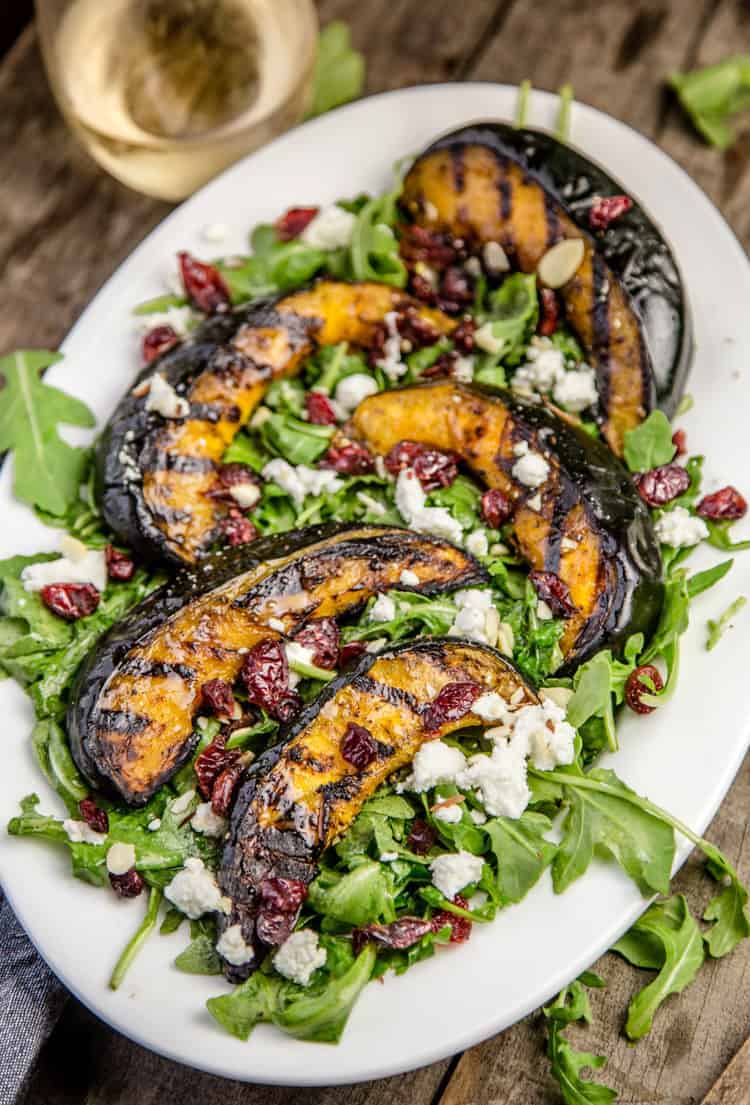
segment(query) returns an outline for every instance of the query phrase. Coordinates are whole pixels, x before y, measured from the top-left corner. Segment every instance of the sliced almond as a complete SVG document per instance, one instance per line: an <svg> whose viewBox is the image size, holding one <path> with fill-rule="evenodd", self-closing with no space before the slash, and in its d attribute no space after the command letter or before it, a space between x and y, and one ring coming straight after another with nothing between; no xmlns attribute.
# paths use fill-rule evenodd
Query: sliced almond
<svg viewBox="0 0 750 1105"><path fill-rule="evenodd" d="M497 649L504 655L512 658L515 644L514 633L512 626L506 622L501 622L499 626L496 644Z"/></svg>
<svg viewBox="0 0 750 1105"><path fill-rule="evenodd" d="M563 687L545 687L540 690L541 699L549 699L565 711L574 693L572 689Z"/></svg>
<svg viewBox="0 0 750 1105"><path fill-rule="evenodd" d="M67 534L62 537L60 544L60 550L64 557L73 563L80 563L88 554L88 547L72 535Z"/></svg>
<svg viewBox="0 0 750 1105"><path fill-rule="evenodd" d="M117 842L108 849L106 856L106 866L109 873L116 876L120 876L125 874L135 866L136 858L136 854L134 846L129 843Z"/></svg>
<svg viewBox="0 0 750 1105"><path fill-rule="evenodd" d="M451 806L463 803L465 799L464 795L458 794L441 800L431 806L429 811L433 812L440 809L452 807Z"/></svg>
<svg viewBox="0 0 750 1105"><path fill-rule="evenodd" d="M499 274L510 270L510 262L505 251L498 241L489 241L484 245L482 253L484 264L490 274Z"/></svg>
<svg viewBox="0 0 750 1105"><path fill-rule="evenodd" d="M585 252L583 239L573 238L562 240L554 245L543 255L537 267L537 273L543 284L552 289L560 288L572 279L578 270L583 260Z"/></svg>

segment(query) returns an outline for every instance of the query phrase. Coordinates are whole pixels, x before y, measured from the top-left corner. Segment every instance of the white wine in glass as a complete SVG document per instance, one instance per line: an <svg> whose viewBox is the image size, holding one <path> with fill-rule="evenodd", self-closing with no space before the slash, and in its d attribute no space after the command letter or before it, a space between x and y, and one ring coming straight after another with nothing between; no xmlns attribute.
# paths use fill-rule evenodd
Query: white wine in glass
<svg viewBox="0 0 750 1105"><path fill-rule="evenodd" d="M312 0L37 0L37 15L45 61L51 83L66 119L89 152L109 173L139 191L170 200L182 199L238 158L299 122L309 105L317 45L317 18Z"/></svg>

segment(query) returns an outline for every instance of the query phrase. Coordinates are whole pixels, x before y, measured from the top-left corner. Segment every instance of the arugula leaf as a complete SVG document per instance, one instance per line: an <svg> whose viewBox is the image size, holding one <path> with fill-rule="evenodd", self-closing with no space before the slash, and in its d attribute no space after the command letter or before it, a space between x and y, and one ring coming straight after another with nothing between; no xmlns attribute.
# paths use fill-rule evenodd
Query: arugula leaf
<svg viewBox="0 0 750 1105"><path fill-rule="evenodd" d="M734 522L730 520L726 520L721 522L716 522L709 519L705 519L707 525L709 530L709 535L707 539L708 544L723 551L740 551L750 549L750 540L743 540L736 542L731 541L730 531Z"/></svg>
<svg viewBox="0 0 750 1105"><path fill-rule="evenodd" d="M750 55L736 55L715 64L698 69L688 73L673 72L669 77L669 83L675 90L683 109L687 112L696 128L710 144L723 151L735 141L735 133L732 124L734 117L750 105Z"/></svg>
<svg viewBox="0 0 750 1105"><path fill-rule="evenodd" d="M72 758L64 731L61 725L51 719L41 719L35 724L31 736L32 746L42 771L50 784L62 798L71 814L77 818L79 802L89 794L89 787L78 771Z"/></svg>
<svg viewBox="0 0 750 1105"><path fill-rule="evenodd" d="M62 359L60 354L42 350L34 351L17 351L0 359L0 451L12 450L14 454L14 493L19 500L55 514L62 514L77 496L86 461L87 450L69 445L58 435L58 427L60 423L90 428L96 423L93 414L83 402L43 382L40 375L46 368Z"/></svg>
<svg viewBox="0 0 750 1105"><path fill-rule="evenodd" d="M395 190L382 196L368 200L358 214L351 241L351 266L354 279L361 281L374 280L402 288L406 286L408 275L406 268L400 257L398 240L393 230L397 217L396 203L401 191L401 182L399 178Z"/></svg>
<svg viewBox="0 0 750 1105"><path fill-rule="evenodd" d="M589 1052L578 1052L563 1035L563 1030L572 1023L578 1022L591 1023L591 1011L582 976L581 980L576 980L563 990L551 1005L543 1009L548 1028L547 1054L551 1064L551 1073L557 1082L566 1105L611 1105L616 1099L616 1092L610 1087L583 1079L581 1072L587 1067L593 1071L600 1070L606 1065L606 1058ZM602 983L595 975L597 986Z"/></svg>
<svg viewBox="0 0 750 1105"><path fill-rule="evenodd" d="M670 422L662 411L655 410L637 427L624 433L624 459L631 472L647 471L670 462L674 457L676 448L672 440L672 430Z"/></svg>
<svg viewBox="0 0 750 1105"><path fill-rule="evenodd" d="M518 363L524 353L529 337L535 329L538 316L538 305L535 274L515 273L504 280L500 287L490 293L488 297L487 318L494 338L503 342L502 352L498 354L508 364ZM482 371L488 367L483 359L474 378L481 380Z"/></svg>
<svg viewBox="0 0 750 1105"><path fill-rule="evenodd" d="M150 934L155 928L162 899L162 893L160 889L152 887L149 896L146 914L142 922L118 959L109 981L109 985L112 990L117 990L121 984L138 953Z"/></svg>
<svg viewBox="0 0 750 1105"><path fill-rule="evenodd" d="M351 48L349 28L343 21L333 21L320 31L318 43L318 54L314 78L312 102L307 117L312 118L354 99L361 95L365 77L365 61L363 55Z"/></svg>
<svg viewBox="0 0 750 1105"><path fill-rule="evenodd" d="M729 953L744 939L750 936L750 921L747 914L748 893L733 867L717 849L710 849L709 853L708 871L715 879L727 883L717 896L711 899L703 915L703 920L715 922L704 936L710 955L714 958L719 958Z"/></svg>
<svg viewBox="0 0 750 1105"><path fill-rule="evenodd" d="M645 895L658 891L668 893L675 846L673 828L649 809L644 808L645 803L610 770L594 768L585 775L574 770L542 773L549 780L553 778L563 785L563 796L569 807L563 826L563 837L552 863L553 884L556 892L561 893L586 871L596 851L612 855ZM537 774L532 767L529 774Z"/></svg>
<svg viewBox="0 0 750 1105"><path fill-rule="evenodd" d="M697 573L687 580L687 595L691 599L709 589L722 579L729 571L733 565L733 559L729 559L703 571Z"/></svg>
<svg viewBox="0 0 750 1105"><path fill-rule="evenodd" d="M519 902L538 880L555 855L556 845L544 839L544 833L551 828L551 821L541 814L526 810L517 820L500 817L489 820L482 828L490 838L491 850L497 865L497 882L501 904L506 905Z"/></svg>
<svg viewBox="0 0 750 1105"><path fill-rule="evenodd" d="M706 648L709 652L717 645L724 634L731 626L731 622L734 617L747 603L747 599L743 596L739 596L719 617L717 620L708 619L708 635L706 643Z"/></svg>
<svg viewBox="0 0 750 1105"><path fill-rule="evenodd" d="M204 933L200 933L190 943L174 960L174 965L176 969L186 973L204 975L217 975L221 973L221 961L215 946L215 939Z"/></svg>
<svg viewBox="0 0 750 1105"><path fill-rule="evenodd" d="M277 412L271 415L263 424L260 432L262 440L271 453L282 457L294 465L303 464L312 465L325 453L335 432L335 426L313 424L297 418L290 414Z"/></svg>
<svg viewBox="0 0 750 1105"><path fill-rule="evenodd" d="M369 372L368 365L361 353L349 350L348 343L343 342L335 345L324 345L308 361L305 367L305 380L307 385L328 395L332 394L341 380L350 375Z"/></svg>
<svg viewBox="0 0 750 1105"><path fill-rule="evenodd" d="M669 995L680 993L693 981L705 958L701 933L683 895L676 895L666 900L654 903L633 926L631 941L615 944L613 949L628 958L634 946L634 937L642 935L645 939L645 948L636 948L637 966L657 964L659 972L656 978L638 993L630 1002L625 1032L631 1040L640 1039L650 1031L655 1013Z"/></svg>
<svg viewBox="0 0 750 1105"><path fill-rule="evenodd" d="M382 864L367 861L343 876L328 870L322 870L309 887L308 906L322 915L351 926L359 926L384 919L390 921L396 917L391 894Z"/></svg>

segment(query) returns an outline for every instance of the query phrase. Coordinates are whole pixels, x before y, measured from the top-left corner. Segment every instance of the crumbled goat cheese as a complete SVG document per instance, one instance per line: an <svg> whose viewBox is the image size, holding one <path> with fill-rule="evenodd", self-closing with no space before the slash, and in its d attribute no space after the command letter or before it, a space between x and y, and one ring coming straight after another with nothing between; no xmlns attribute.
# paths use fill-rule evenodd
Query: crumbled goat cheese
<svg viewBox="0 0 750 1105"><path fill-rule="evenodd" d="M399 788L421 793L428 790L441 783L453 783L466 766L466 758L460 749L453 747L438 739L426 742L418 749L412 762L412 772Z"/></svg>
<svg viewBox="0 0 750 1105"><path fill-rule="evenodd" d="M708 527L702 518L691 515L685 507L677 506L661 515L655 524L656 535L661 542L677 548L694 546L709 535Z"/></svg>
<svg viewBox="0 0 750 1105"><path fill-rule="evenodd" d="M379 857L380 862L395 862L398 858L398 852L382 852Z"/></svg>
<svg viewBox="0 0 750 1105"><path fill-rule="evenodd" d="M261 497L261 492L258 486L252 482L246 482L230 486L229 491L231 496L243 510L248 510L255 506Z"/></svg>
<svg viewBox="0 0 750 1105"><path fill-rule="evenodd" d="M389 596L385 594L379 594L374 603L369 613L370 622L383 623L392 621L396 615L396 607L393 599Z"/></svg>
<svg viewBox="0 0 750 1105"><path fill-rule="evenodd" d="M407 365L401 360L401 337L397 324L397 312L387 312L383 320L386 326L387 334L383 347L383 356L376 362L391 382L394 382L407 372Z"/></svg>
<svg viewBox="0 0 750 1105"><path fill-rule="evenodd" d="M385 637L380 637L369 641L365 646L365 651L372 654L378 653L384 646L388 644L388 639Z"/></svg>
<svg viewBox="0 0 750 1105"><path fill-rule="evenodd" d="M538 491L534 496L528 499L525 505L535 511L540 512L542 508L542 500L541 495Z"/></svg>
<svg viewBox="0 0 750 1105"><path fill-rule="evenodd" d="M136 330L139 336L144 336L157 327L168 326L180 337L185 337L191 329L195 314L189 306L172 306L161 312L156 312L136 317Z"/></svg>
<svg viewBox="0 0 750 1105"><path fill-rule="evenodd" d="M597 394L595 374L592 368L585 367L574 370L567 371L556 381L553 391L554 401L560 406L573 413L578 413L592 406L597 400Z"/></svg>
<svg viewBox="0 0 750 1105"><path fill-rule="evenodd" d="M314 972L325 964L327 957L326 949L319 947L318 933L310 929L303 929L291 934L281 946L273 959L273 965L276 971L288 979L302 986L308 986Z"/></svg>
<svg viewBox="0 0 750 1105"><path fill-rule="evenodd" d="M145 411L157 413L166 419L179 419L188 416L190 405L187 399L180 397L172 386L161 373L154 373L147 382L149 386L145 406Z"/></svg>
<svg viewBox="0 0 750 1105"><path fill-rule="evenodd" d="M467 536L465 543L466 550L473 556L486 556L489 548L487 536L483 530L477 529Z"/></svg>
<svg viewBox="0 0 750 1105"><path fill-rule="evenodd" d="M202 802L197 807L190 823L194 830L206 836L219 838L225 835L227 828L227 819L214 813L210 802Z"/></svg>
<svg viewBox="0 0 750 1105"><path fill-rule="evenodd" d="M492 321L487 321L474 332L474 341L476 346L485 352L495 355L501 354L505 349L507 342L504 337L497 337L494 332Z"/></svg>
<svg viewBox="0 0 750 1105"><path fill-rule="evenodd" d="M496 645L500 622L499 615L493 605L491 592L474 589L458 591L453 598L458 609L448 636L461 637L492 646Z"/></svg>
<svg viewBox="0 0 750 1105"><path fill-rule="evenodd" d="M324 492L334 492L344 485L334 471L326 469L314 469L304 465L293 466L281 458L275 458L267 463L262 470L262 475L265 480L274 482L291 497L297 506L301 506L307 495L319 495Z"/></svg>
<svg viewBox="0 0 750 1105"><path fill-rule="evenodd" d="M475 366L474 358L470 356L458 356L453 363L452 374L453 378L458 382L467 384L473 381Z"/></svg>
<svg viewBox="0 0 750 1105"><path fill-rule="evenodd" d="M409 469L402 469L397 479L395 497L397 509L409 527L417 532L430 534L460 544L463 533L461 525L445 507L425 507L426 496L416 475Z"/></svg>
<svg viewBox="0 0 750 1105"><path fill-rule="evenodd" d="M107 584L107 570L104 550L87 549L77 541L68 541L62 540L61 549L68 553L55 560L29 565L23 569L20 577L24 588L27 592L39 591L45 586L55 583L90 583L100 592L105 591ZM79 553L81 547L85 550L83 554Z"/></svg>
<svg viewBox="0 0 750 1105"><path fill-rule="evenodd" d="M272 417L272 410L268 407L264 405L260 405L257 409L249 421L250 428L254 429L258 429Z"/></svg>
<svg viewBox="0 0 750 1105"><path fill-rule="evenodd" d="M462 817L461 803L452 803L452 804L439 807L433 811L434 818L439 821L450 824L455 824L461 821Z"/></svg>
<svg viewBox="0 0 750 1105"><path fill-rule="evenodd" d="M367 493L363 491L356 492L357 500L371 513L378 517L382 517L386 515L387 509L384 504Z"/></svg>
<svg viewBox="0 0 750 1105"><path fill-rule="evenodd" d="M161 827L161 818L154 818L147 824L147 829L152 832L158 831Z"/></svg>
<svg viewBox="0 0 750 1105"><path fill-rule="evenodd" d="M459 786L475 789L487 813L494 816L520 817L528 804L530 797L526 775L526 759L515 747L503 741L494 745L491 756L481 753L471 757L465 770L457 781Z"/></svg>
<svg viewBox="0 0 750 1105"><path fill-rule="evenodd" d="M475 809L470 809L470 816L475 825L482 825L486 823L487 819L487 815L483 811Z"/></svg>
<svg viewBox="0 0 750 1105"><path fill-rule="evenodd" d="M269 628L281 633L285 633L285 624L282 619L274 618L269 618L268 623Z"/></svg>
<svg viewBox="0 0 750 1105"><path fill-rule="evenodd" d="M106 854L106 867L110 875L120 876L125 874L135 866L136 858L136 853L134 845L130 843L117 842L110 847Z"/></svg>
<svg viewBox="0 0 750 1105"><path fill-rule="evenodd" d="M221 912L228 913L231 907L227 898L223 897L212 873L206 869L202 860L196 857L188 857L185 862L183 869L178 872L164 890L166 898L190 919L195 920L209 912Z"/></svg>
<svg viewBox="0 0 750 1105"><path fill-rule="evenodd" d="M344 418L348 417L365 398L378 392L378 385L373 376L363 373L358 373L345 377L339 381L335 391L335 401L340 407Z"/></svg>
<svg viewBox="0 0 750 1105"><path fill-rule="evenodd" d="M402 585L413 587L419 585L419 576L413 571L409 569L405 569L400 572L399 581Z"/></svg>
<svg viewBox="0 0 750 1105"><path fill-rule="evenodd" d="M98 832L92 829L85 821L72 819L65 819L63 822L63 828L70 841L74 843L102 844L107 838L107 834Z"/></svg>
<svg viewBox="0 0 750 1105"><path fill-rule="evenodd" d="M218 222L207 224L202 228L201 234L204 240L208 242L215 243L221 242L227 237L228 229L225 223Z"/></svg>
<svg viewBox="0 0 750 1105"><path fill-rule="evenodd" d="M539 487L546 481L550 469L548 463L541 454L531 451L527 451L518 457L512 468L512 476L524 485L533 489Z"/></svg>
<svg viewBox="0 0 750 1105"><path fill-rule="evenodd" d="M430 864L433 885L448 899L453 900L458 893L468 885L479 881L482 875L483 861L481 857L476 856L466 851L462 850L456 854L447 854L436 857Z"/></svg>
<svg viewBox="0 0 750 1105"><path fill-rule="evenodd" d="M555 384L565 372L563 353L546 337L533 337L527 351L527 361L516 370L511 385L513 390L536 393L550 393Z"/></svg>
<svg viewBox="0 0 750 1105"><path fill-rule="evenodd" d="M178 816L186 812L190 806L195 796L195 789L189 789L174 799L170 805L170 812Z"/></svg>
<svg viewBox="0 0 750 1105"><path fill-rule="evenodd" d="M549 698L545 698L540 705L532 705L521 708L515 715L511 739L511 745L515 751L524 757L528 756L537 770L552 770L555 766L573 763L575 730L565 719L566 715L565 709Z"/></svg>
<svg viewBox="0 0 750 1105"><path fill-rule="evenodd" d="M241 924L237 923L226 928L217 942L216 950L221 957L233 966L241 966L251 961L254 957L254 949L246 943L243 937Z"/></svg>
<svg viewBox="0 0 750 1105"><path fill-rule="evenodd" d="M315 249L328 250L349 247L356 221L356 216L335 204L321 208L315 216L302 232L298 239Z"/></svg>
<svg viewBox="0 0 750 1105"><path fill-rule="evenodd" d="M472 705L472 712L483 720L492 722L497 721L505 722L514 716L507 701L498 692L486 692L478 697Z"/></svg>
<svg viewBox="0 0 750 1105"><path fill-rule="evenodd" d="M488 902L488 896L486 892L478 890L471 897L469 904L469 908L472 912L480 909Z"/></svg>
<svg viewBox="0 0 750 1105"><path fill-rule="evenodd" d="M482 275L482 268L481 263L478 257L472 256L465 261L463 266L466 272L473 277L478 278Z"/></svg>

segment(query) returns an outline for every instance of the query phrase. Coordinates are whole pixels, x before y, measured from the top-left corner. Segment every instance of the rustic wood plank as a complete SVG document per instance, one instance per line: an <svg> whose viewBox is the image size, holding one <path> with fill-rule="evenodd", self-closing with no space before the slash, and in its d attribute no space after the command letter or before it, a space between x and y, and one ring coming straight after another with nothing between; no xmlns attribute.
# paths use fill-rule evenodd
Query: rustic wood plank
<svg viewBox="0 0 750 1105"><path fill-rule="evenodd" d="M750 1083L750 1038L742 1046L737 1054L703 1100L701 1105L747 1105Z"/></svg>

